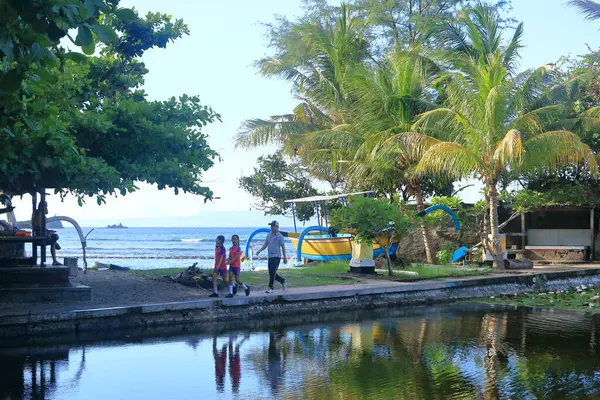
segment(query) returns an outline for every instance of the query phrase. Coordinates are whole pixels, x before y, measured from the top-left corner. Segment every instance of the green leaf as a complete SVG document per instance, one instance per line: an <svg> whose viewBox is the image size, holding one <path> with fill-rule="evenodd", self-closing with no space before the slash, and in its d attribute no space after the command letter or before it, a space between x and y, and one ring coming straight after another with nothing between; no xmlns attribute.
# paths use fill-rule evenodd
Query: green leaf
<svg viewBox="0 0 600 400"><path fill-rule="evenodd" d="M8 59L8 63L14 61L15 57L14 50L14 44L11 38L8 34L7 32L3 32L0 36L0 51L5 54Z"/></svg>
<svg viewBox="0 0 600 400"><path fill-rule="evenodd" d="M78 34L76 38L76 42L83 47L89 46L94 43L93 42L93 38L92 33L88 27L84 26L80 26L78 30Z"/></svg>
<svg viewBox="0 0 600 400"><path fill-rule="evenodd" d="M96 47L94 42L93 42L88 45L82 47L83 52L87 55L93 55L95 51L95 47Z"/></svg>
<svg viewBox="0 0 600 400"><path fill-rule="evenodd" d="M97 24L93 26L94 30L98 36L98 37L102 42L107 43L114 42L118 40L118 36L115 31L111 27Z"/></svg>
<svg viewBox="0 0 600 400"><path fill-rule="evenodd" d="M55 75L49 72L47 69L43 68L39 68L33 72L42 80L48 82L56 82L57 79Z"/></svg>
<svg viewBox="0 0 600 400"><path fill-rule="evenodd" d="M83 63L87 62L87 58L86 55L83 54L78 52L69 52L65 54L65 57L77 63Z"/></svg>
<svg viewBox="0 0 600 400"><path fill-rule="evenodd" d="M124 8L116 11L115 14L117 17L123 21L127 22L131 22L136 20L137 19L137 15L136 14L133 10Z"/></svg>
<svg viewBox="0 0 600 400"><path fill-rule="evenodd" d="M7 127L6 126L3 130L11 137L15 137L15 134Z"/></svg>
<svg viewBox="0 0 600 400"><path fill-rule="evenodd" d="M11 69L5 74L0 79L0 90L5 93L12 93L16 91L20 88L24 75L22 71L17 69Z"/></svg>

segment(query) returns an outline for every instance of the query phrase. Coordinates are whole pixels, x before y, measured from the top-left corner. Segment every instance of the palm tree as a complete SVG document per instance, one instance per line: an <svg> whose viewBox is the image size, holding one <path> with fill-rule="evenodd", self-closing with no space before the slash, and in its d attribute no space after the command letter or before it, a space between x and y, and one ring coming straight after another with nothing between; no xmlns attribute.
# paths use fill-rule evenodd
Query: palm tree
<svg viewBox="0 0 600 400"><path fill-rule="evenodd" d="M563 129L548 130L550 124L563 117L565 107L556 101L555 97L560 91L560 86L548 89L553 77L552 67L546 67L516 75L514 71L522 32L522 25L518 26L508 45L503 46L496 9L481 4L460 13L458 23L446 24L443 31L443 46L453 49L448 57L454 70L442 79L447 97L446 107L424 112L413 127L419 134L405 134L403 140L416 144L423 143L427 146L417 170L424 172L441 172L450 173L457 178L477 177L485 184L489 200L491 244L495 267L503 266L498 236L498 199L497 184L502 174L508 171L554 171L560 166L581 164L596 174L598 166L592 150L574 133ZM441 140L433 138L441 131L450 136L449 140Z"/></svg>
<svg viewBox="0 0 600 400"><path fill-rule="evenodd" d="M292 83L294 92L301 102L291 114L264 119L252 119L244 122L236 139L241 147L254 147L272 143L285 143L288 135L331 128L344 122L343 110L349 100L343 87L346 75L353 65L358 64L369 58L368 44L363 36L365 27L363 20L353 14L349 6L342 4L333 20L314 16L305 18L291 26L288 32L278 39L276 55L258 61L257 66L263 76L282 78Z"/></svg>
<svg viewBox="0 0 600 400"><path fill-rule="evenodd" d="M371 66L359 65L347 76L346 91L354 100L348 111L348 123L339 125L329 130L323 130L301 136L297 139L313 156L325 153L335 161L341 159L345 161L347 176L351 183L367 185L382 188L389 193L396 193L400 187L406 185L411 196L415 198L418 210L422 211L425 207L422 186L423 176L414 169L423 153L422 146L406 148L414 143L403 143L399 147L400 140L394 140L410 129L419 114L436 107L429 97L428 87L439 71L437 65L427 58L415 51L401 51L388 56L381 65ZM422 224L421 228L427 261L434 264L435 258L429 230ZM392 140L395 146L388 145Z"/></svg>
<svg viewBox="0 0 600 400"><path fill-rule="evenodd" d="M312 175L329 183L334 190L343 185L343 173L338 170L332 171L330 167L331 161L302 151L302 147L290 142L290 137L304 133L331 129L344 122L346 105L351 101L347 96L343 87L346 75L353 65L362 63L369 58L368 44L364 37L365 22L353 13L348 5L343 4L329 17L311 15L290 26L285 34L275 37L277 52L274 56L261 59L257 64L260 71L265 77L279 77L291 82L293 86L293 91L301 102L290 114L275 116L268 119L251 119L244 121L236 137L236 147L250 148L273 144L282 146L288 156L299 156Z"/></svg>
<svg viewBox="0 0 600 400"><path fill-rule="evenodd" d="M579 9L581 13L585 14L585 18L589 20L593 20L600 19L600 4L595 1L591 0L570 0L569 5L573 6Z"/></svg>

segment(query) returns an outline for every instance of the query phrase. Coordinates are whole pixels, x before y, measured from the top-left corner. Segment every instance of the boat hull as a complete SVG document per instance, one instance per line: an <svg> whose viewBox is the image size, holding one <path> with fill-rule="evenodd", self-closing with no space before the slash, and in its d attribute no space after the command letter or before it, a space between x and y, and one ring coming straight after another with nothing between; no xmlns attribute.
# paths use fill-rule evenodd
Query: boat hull
<svg viewBox="0 0 600 400"><path fill-rule="evenodd" d="M352 256L351 235L341 235L337 237L331 237L327 235L308 235L304 237L302 244L302 258L307 260L324 262L338 260L351 260ZM374 240L373 245L373 256L377 257L384 254L384 250ZM289 237L290 241L297 250L298 242L299 238L295 237ZM398 245L395 241L390 249L390 254L395 254Z"/></svg>

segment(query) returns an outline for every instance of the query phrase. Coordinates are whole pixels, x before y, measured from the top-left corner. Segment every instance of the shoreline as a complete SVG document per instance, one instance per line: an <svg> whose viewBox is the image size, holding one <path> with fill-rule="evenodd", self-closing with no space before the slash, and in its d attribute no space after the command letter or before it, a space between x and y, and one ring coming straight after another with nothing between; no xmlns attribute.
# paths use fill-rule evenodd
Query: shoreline
<svg viewBox="0 0 600 400"><path fill-rule="evenodd" d="M238 319L242 320L312 314L316 315L340 311L375 310L401 306L442 303L510 294L575 287L582 284L600 286L600 267L590 266L573 268L546 268L525 272L483 277L472 277L411 283L401 282L384 282L297 288L270 294L261 293L245 297L211 299L203 298L192 300L126 305L101 308L83 309L72 303L67 305L61 310L17 315L0 313L0 337L5 339L19 337L32 337L50 335L79 335L86 332L98 332L131 329L152 329L171 326L192 326Z"/></svg>

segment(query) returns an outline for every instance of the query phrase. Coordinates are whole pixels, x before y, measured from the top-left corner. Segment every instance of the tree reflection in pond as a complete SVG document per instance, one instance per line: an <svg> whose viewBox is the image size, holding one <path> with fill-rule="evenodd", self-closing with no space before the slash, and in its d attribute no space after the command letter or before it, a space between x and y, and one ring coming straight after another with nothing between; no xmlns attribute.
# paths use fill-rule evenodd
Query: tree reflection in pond
<svg viewBox="0 0 600 400"><path fill-rule="evenodd" d="M84 351L68 346L45 348L0 349L0 359L4 373L0 375L0 398L72 399L85 398L201 398L362 399L600 399L600 356L596 344L600 318L591 315L521 309L504 311L469 310L459 306L434 307L384 311L385 317L367 320L348 314L337 316L344 322L300 323L285 326L285 320L275 327L254 327L254 331L176 336L166 339L142 339L135 343L115 342L86 345Z"/></svg>

